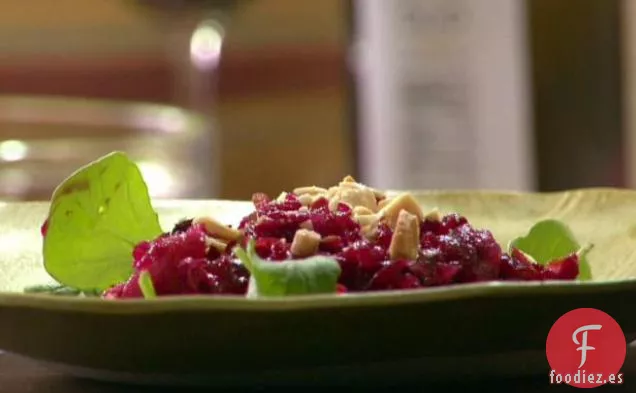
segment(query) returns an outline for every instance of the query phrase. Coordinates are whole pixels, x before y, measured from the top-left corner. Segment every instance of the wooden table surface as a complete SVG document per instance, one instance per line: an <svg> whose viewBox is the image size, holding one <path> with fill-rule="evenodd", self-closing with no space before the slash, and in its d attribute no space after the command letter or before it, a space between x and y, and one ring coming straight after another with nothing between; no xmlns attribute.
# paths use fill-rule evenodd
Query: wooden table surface
<svg viewBox="0 0 636 393"><path fill-rule="evenodd" d="M104 393L153 392L193 392L197 391L232 392L296 392L309 389L309 387L299 387L284 389L269 389L256 387L250 390L222 389L193 390L183 389L155 388L101 383L92 381L80 380L49 370L36 362L0 352L0 393ZM390 389L346 389L350 391L418 391L430 393L443 392L478 392L505 393L512 392L533 393L577 391L577 389L564 386L549 385L547 375L535 378L516 380L490 380L477 383L473 382L469 384L453 381L454 383L430 385L424 381L416 386L402 386ZM624 368L626 385L601 387L599 391L618 392L634 392L636 381L636 363L633 355Z"/></svg>

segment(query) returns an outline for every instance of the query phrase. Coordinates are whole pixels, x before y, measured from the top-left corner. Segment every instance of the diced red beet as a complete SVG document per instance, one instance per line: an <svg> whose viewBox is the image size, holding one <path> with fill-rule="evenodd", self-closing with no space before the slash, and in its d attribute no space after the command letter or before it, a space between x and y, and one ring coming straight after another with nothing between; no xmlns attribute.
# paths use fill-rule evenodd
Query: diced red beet
<svg viewBox="0 0 636 393"><path fill-rule="evenodd" d="M182 292L184 285L178 273L178 266L181 261L187 258L205 258L207 250L205 230L198 226L189 228L187 231L173 235L161 237L151 243L147 251L135 265L136 271L147 270L151 277L156 291L158 295L178 294ZM129 283L136 286L136 283Z"/></svg>
<svg viewBox="0 0 636 393"><path fill-rule="evenodd" d="M387 260L387 252L383 248L365 241L358 241L347 247L340 253L336 257L339 262L341 269L341 273L339 282L347 287L350 291L365 290L374 274L382 268Z"/></svg>
<svg viewBox="0 0 636 393"><path fill-rule="evenodd" d="M193 219L183 219L176 223L173 228L171 232L171 234L175 234L184 232L188 230L192 225L193 221Z"/></svg>
<svg viewBox="0 0 636 393"><path fill-rule="evenodd" d="M259 213L265 213L280 211L292 211L299 210L302 205L296 195L289 193L287 193L283 201L279 201L275 200L265 203L261 200L255 203L256 208Z"/></svg>
<svg viewBox="0 0 636 393"><path fill-rule="evenodd" d="M580 269L579 268L579 258L577 254L574 253L562 259L549 262L545 267L543 274L543 279L560 280L574 280L578 277Z"/></svg>
<svg viewBox="0 0 636 393"><path fill-rule="evenodd" d="M213 260L218 258L223 254L215 247L209 247L207 252L206 254L206 258L209 260Z"/></svg>
<svg viewBox="0 0 636 393"><path fill-rule="evenodd" d="M245 294L247 291L249 280L249 271L242 264L237 262L230 256L226 254L220 258L208 262L207 271L218 278L218 285L215 289L217 294Z"/></svg>
<svg viewBox="0 0 636 393"><path fill-rule="evenodd" d="M232 261L231 257L226 256L210 261L204 258L197 259L191 258L186 258L179 263L178 269L185 286L181 292L183 294L243 294L246 292L249 279L249 275L247 271L243 266Z"/></svg>
<svg viewBox="0 0 636 393"><path fill-rule="evenodd" d="M325 198L323 197L324 198L319 198L312 203L310 207L310 210L314 211L315 210L328 210L329 201Z"/></svg>
<svg viewBox="0 0 636 393"><path fill-rule="evenodd" d="M141 262L143 257L147 254L151 247L151 243L146 241L142 241L134 248L133 253L134 264L132 265L136 268L138 268L138 266Z"/></svg>
<svg viewBox="0 0 636 393"><path fill-rule="evenodd" d="M515 256L503 255L501 261L501 278L505 280L528 281L541 280L543 276L543 266L532 263L525 258L520 259Z"/></svg>
<svg viewBox="0 0 636 393"><path fill-rule="evenodd" d="M410 289L422 287L421 281L409 271L409 261L403 260L398 260L387 264L373 275L367 288L369 290L383 290L406 289Z"/></svg>
<svg viewBox="0 0 636 393"><path fill-rule="evenodd" d="M410 264L410 271L417 277L418 277L423 286L433 286L448 285L456 282L456 277L463 267L458 262L452 261L447 263L443 262L429 262L422 260Z"/></svg>
<svg viewBox="0 0 636 393"><path fill-rule="evenodd" d="M388 249L393 235L393 232L389 225L383 222L379 224L377 229L376 244L385 249Z"/></svg>
<svg viewBox="0 0 636 393"><path fill-rule="evenodd" d="M511 257L514 258L521 263L525 265L531 265L535 263L529 259L527 255L518 249L513 247L510 254Z"/></svg>
<svg viewBox="0 0 636 393"><path fill-rule="evenodd" d="M434 233L430 232L426 232L421 235L420 246L422 250L426 250L437 249L440 247L440 237Z"/></svg>
<svg viewBox="0 0 636 393"><path fill-rule="evenodd" d="M215 278L207 272L206 267L208 263L208 260L204 258L197 258L187 257L178 263L177 268L183 288L180 292L185 294L208 293L212 292L212 288L217 285Z"/></svg>
<svg viewBox="0 0 636 393"><path fill-rule="evenodd" d="M286 212L273 212L261 215L259 219L254 223L245 228L246 232L257 238L265 237L284 238L291 243L296 231L300 228L301 224L309 220L310 216L309 212L288 211Z"/></svg>
<svg viewBox="0 0 636 393"><path fill-rule="evenodd" d="M331 235L322 238L319 247L319 251L324 254L330 255L332 254L336 254L342 251L342 250L345 245L345 243L341 237L336 235Z"/></svg>
<svg viewBox="0 0 636 393"><path fill-rule="evenodd" d="M267 194L263 193L254 193L252 196L252 201L256 209L258 210L262 208L268 204L271 200L269 196Z"/></svg>
<svg viewBox="0 0 636 393"><path fill-rule="evenodd" d="M103 293L102 297L106 299L114 299L121 298L126 283L120 283L108 289Z"/></svg>
<svg viewBox="0 0 636 393"><path fill-rule="evenodd" d="M344 203L338 203L337 207L337 211L340 213L345 213L343 214L348 215L352 213L352 210L350 206Z"/></svg>
<svg viewBox="0 0 636 393"><path fill-rule="evenodd" d="M360 225L352 218L351 211L345 204L338 205L342 208L335 212L329 210L326 199L322 198L315 202L310 209L310 218L312 225L314 231L318 233L323 237L335 236L339 236L345 244L349 244L361 238L360 231Z"/></svg>
<svg viewBox="0 0 636 393"><path fill-rule="evenodd" d="M423 287L423 286L420 280L414 275L410 273L406 273L401 279L398 286L398 289L404 289L402 290L411 289L415 289Z"/></svg>
<svg viewBox="0 0 636 393"><path fill-rule="evenodd" d="M124 283L114 287L107 291L106 296L114 296L122 298L139 298L143 297L140 286L138 282L140 273L139 271L135 271L131 277Z"/></svg>
<svg viewBox="0 0 636 393"><path fill-rule="evenodd" d="M436 285L447 285L455 282L455 278L461 270L461 266L459 264L452 262L448 263L441 263L436 265Z"/></svg>
<svg viewBox="0 0 636 393"><path fill-rule="evenodd" d="M442 234L447 232L443 225L441 221L438 221L427 219L420 224L420 232L422 237L426 235L433 236Z"/></svg>
<svg viewBox="0 0 636 393"><path fill-rule="evenodd" d="M233 252L234 248L238 245L238 242L234 240L228 242L224 251L225 254L229 255ZM211 258L208 254L208 259L210 259L211 260L216 258Z"/></svg>
<svg viewBox="0 0 636 393"><path fill-rule="evenodd" d="M281 239L269 237L264 237L262 238L256 238L255 243L255 250L258 256L263 259L276 260L282 260L290 258L290 245L285 239Z"/></svg>
<svg viewBox="0 0 636 393"><path fill-rule="evenodd" d="M468 221L463 217L457 214L450 214L442 217L442 225L445 231L448 232L456 229L468 223Z"/></svg>
<svg viewBox="0 0 636 393"><path fill-rule="evenodd" d="M243 230L251 223L255 222L258 218L258 212L254 211L240 221L238 228L239 230Z"/></svg>
<svg viewBox="0 0 636 393"><path fill-rule="evenodd" d="M502 251L490 232L485 230L477 230L468 225L463 218L454 215L445 217L442 221L449 230L444 230L445 234L437 235L431 231L422 235L421 241L422 255L427 257L429 262L442 263L453 263L460 266L460 270L454 273L454 279L458 282L472 282L494 280L499 277Z"/></svg>

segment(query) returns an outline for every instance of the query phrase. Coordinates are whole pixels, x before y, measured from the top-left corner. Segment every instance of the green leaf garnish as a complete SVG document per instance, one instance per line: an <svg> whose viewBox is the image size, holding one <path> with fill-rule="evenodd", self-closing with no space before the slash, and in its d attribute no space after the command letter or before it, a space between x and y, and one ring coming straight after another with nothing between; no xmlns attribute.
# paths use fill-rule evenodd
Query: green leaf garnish
<svg viewBox="0 0 636 393"><path fill-rule="evenodd" d="M157 297L151 275L148 271L145 270L140 273L138 280L139 286L142 293L145 299L152 299Z"/></svg>
<svg viewBox="0 0 636 393"><path fill-rule="evenodd" d="M331 293L336 293L336 286L341 270L337 261L333 258L321 256L315 256L303 259L274 262L262 260L255 252L255 243L251 239L245 250L237 246L235 253L251 274L250 286L247 293L251 296L280 296Z"/></svg>
<svg viewBox="0 0 636 393"><path fill-rule="evenodd" d="M65 296L80 296L93 297L101 295L101 291L95 290L89 290L81 291L75 288L74 288L60 284L52 284L48 285L36 285L24 288L24 293L37 293L54 295Z"/></svg>
<svg viewBox="0 0 636 393"><path fill-rule="evenodd" d="M563 258L570 254L575 253L579 253L579 280L591 280L591 269L586 258L587 252L591 249L591 245L583 247L578 243L570 229L563 223L557 220L547 219L536 223L525 236L519 237L513 240L509 245L509 250L516 248L533 258L538 264L545 264L556 259Z"/></svg>
<svg viewBox="0 0 636 393"><path fill-rule="evenodd" d="M128 278L132 271L132 252L136 244L142 241L154 239L162 233L157 214L152 207L145 182L136 164L121 152L113 152L81 168L60 184L53 193L48 220L48 231L44 239L43 252L45 268L50 275L62 284L81 290L95 289L103 290Z"/></svg>

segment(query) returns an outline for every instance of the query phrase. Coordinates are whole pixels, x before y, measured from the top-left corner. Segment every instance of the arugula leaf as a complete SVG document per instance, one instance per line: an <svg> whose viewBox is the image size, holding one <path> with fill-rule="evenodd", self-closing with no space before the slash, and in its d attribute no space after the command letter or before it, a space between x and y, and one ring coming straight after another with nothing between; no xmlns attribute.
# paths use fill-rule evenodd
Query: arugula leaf
<svg viewBox="0 0 636 393"><path fill-rule="evenodd" d="M235 253L251 274L250 286L248 290L249 296L279 296L330 293L335 293L337 281L341 271L339 264L335 259L329 257L317 256L304 259L273 262L263 260L255 253L255 244L252 239L244 250L237 246Z"/></svg>
<svg viewBox="0 0 636 393"><path fill-rule="evenodd" d="M43 246L44 264L48 273L60 283L81 290L93 289L104 290L114 284L126 280L132 271L132 251L139 242L155 238L162 233L157 214L152 207L145 182L137 166L123 152L113 152L81 168L60 184L53 193L48 220L48 227Z"/></svg>
<svg viewBox="0 0 636 393"><path fill-rule="evenodd" d="M140 273L138 280L139 286L142 293L145 299L151 299L157 297L153 282L150 274L146 269Z"/></svg>
<svg viewBox="0 0 636 393"><path fill-rule="evenodd" d="M586 258L587 252L591 249L591 245L583 247L578 243L570 229L563 223L557 220L547 219L536 223L525 236L519 237L513 240L509 245L509 250L516 248L531 257L539 264L545 264L556 259L562 258L572 253L579 253L579 280L591 280L591 269Z"/></svg>
<svg viewBox="0 0 636 393"><path fill-rule="evenodd" d="M101 293L101 291L95 290L91 290L81 291L75 288L74 288L60 284L52 284L48 285L36 285L24 288L24 293L41 293L54 295L67 296L83 296L90 297L99 296Z"/></svg>

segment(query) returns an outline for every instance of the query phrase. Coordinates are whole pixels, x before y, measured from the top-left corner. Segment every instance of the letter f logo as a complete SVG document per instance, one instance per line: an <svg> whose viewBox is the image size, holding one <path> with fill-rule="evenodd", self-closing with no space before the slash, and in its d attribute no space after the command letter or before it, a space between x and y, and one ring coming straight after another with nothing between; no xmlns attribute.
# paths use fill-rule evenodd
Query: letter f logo
<svg viewBox="0 0 636 393"><path fill-rule="evenodd" d="M586 325L580 327L573 332L572 339L575 344L580 345L577 349L577 351L581 351L581 362L578 368L580 369L586 362L586 356L588 350L595 350L595 348L587 345L588 341L588 330L600 330L602 327L602 325ZM580 343L577 337L579 333L582 333L582 339Z"/></svg>

